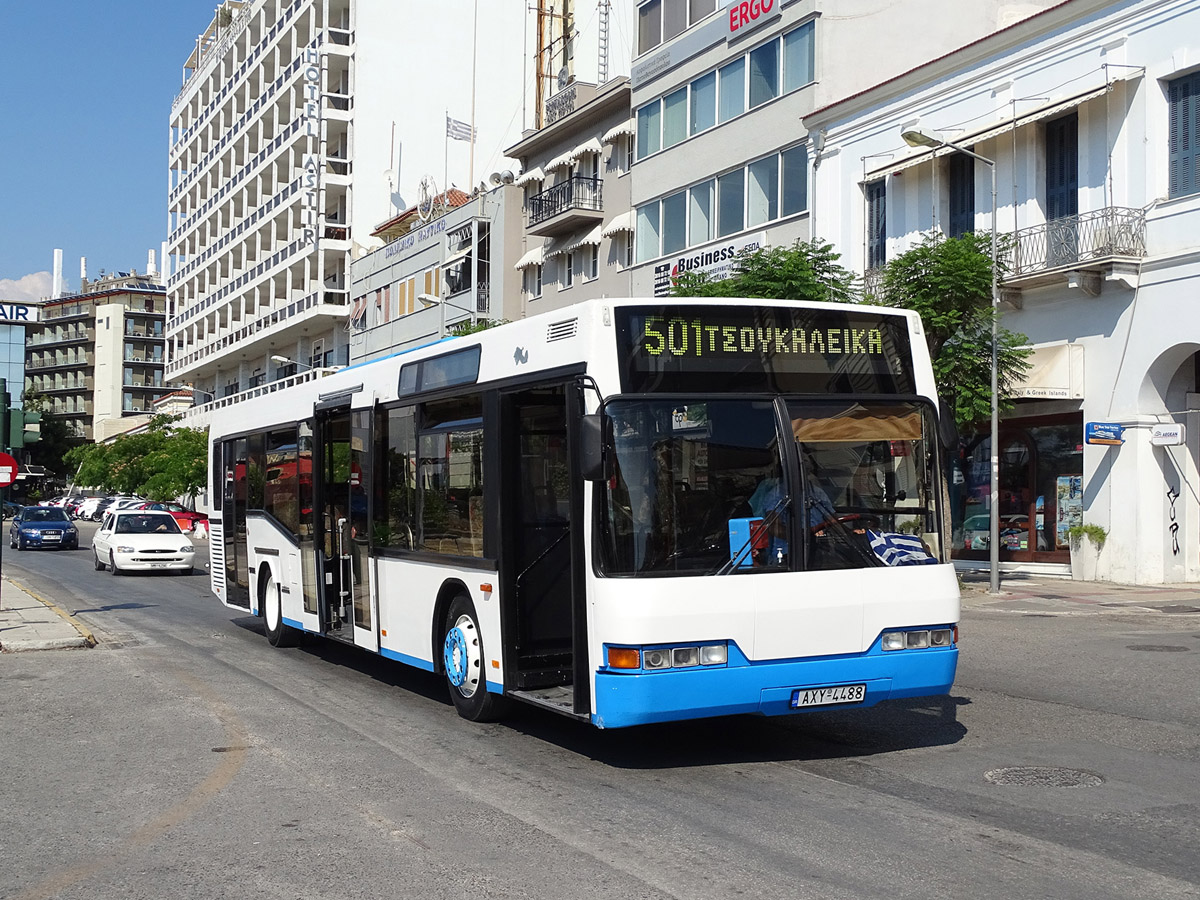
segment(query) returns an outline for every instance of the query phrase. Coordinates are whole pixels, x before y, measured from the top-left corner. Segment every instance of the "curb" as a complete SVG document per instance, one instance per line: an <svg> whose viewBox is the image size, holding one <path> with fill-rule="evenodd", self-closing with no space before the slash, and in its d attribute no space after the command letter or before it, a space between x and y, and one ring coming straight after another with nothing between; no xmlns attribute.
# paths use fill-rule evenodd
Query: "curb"
<svg viewBox="0 0 1200 900"><path fill-rule="evenodd" d="M52 601L46 599L14 579L8 578L10 582L54 612L72 625L79 634L80 638L69 638L40 641L19 641L4 644L4 650L10 652L22 650L77 648L93 648L98 642L90 629Z"/></svg>

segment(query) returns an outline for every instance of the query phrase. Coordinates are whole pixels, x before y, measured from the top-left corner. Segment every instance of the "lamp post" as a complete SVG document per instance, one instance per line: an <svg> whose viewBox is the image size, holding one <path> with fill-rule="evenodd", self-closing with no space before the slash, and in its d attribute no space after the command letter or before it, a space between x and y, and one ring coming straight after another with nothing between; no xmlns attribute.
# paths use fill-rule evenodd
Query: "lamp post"
<svg viewBox="0 0 1200 900"><path fill-rule="evenodd" d="M437 295L423 293L417 295L417 300L428 306L440 305L440 317L439 340L446 335L446 308L449 307L470 314L472 327L476 324L476 310L449 303L443 298Z"/></svg>
<svg viewBox="0 0 1200 900"><path fill-rule="evenodd" d="M997 183L996 162L946 139L937 131L911 127L902 132L901 137L909 146L933 148L949 147L987 165L991 173L991 299L992 303L991 360L990 500L989 521L990 579L990 593L999 593L999 464L998 431L999 414L998 373L999 364L998 335L999 298L997 261Z"/></svg>
<svg viewBox="0 0 1200 900"><path fill-rule="evenodd" d="M311 369L315 368L311 364L297 361L282 355L271 355L270 360L281 365L293 365L307 369Z"/></svg>

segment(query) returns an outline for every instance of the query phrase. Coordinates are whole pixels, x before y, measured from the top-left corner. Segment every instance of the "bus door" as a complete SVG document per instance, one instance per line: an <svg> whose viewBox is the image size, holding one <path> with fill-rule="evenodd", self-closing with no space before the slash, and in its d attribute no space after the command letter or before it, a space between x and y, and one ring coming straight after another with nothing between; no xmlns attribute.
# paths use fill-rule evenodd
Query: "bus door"
<svg viewBox="0 0 1200 900"><path fill-rule="evenodd" d="M226 603L249 610L250 605L247 545L247 477L248 443L246 438L222 441L222 477L221 530L226 578Z"/></svg>
<svg viewBox="0 0 1200 900"><path fill-rule="evenodd" d="M372 595L368 584L368 547L369 525L367 499L367 481L363 468L366 462L368 411L352 412L346 407L317 411L315 422L316 427L317 471L314 477L317 572L320 622L324 635L376 650L378 646Z"/></svg>
<svg viewBox="0 0 1200 900"><path fill-rule="evenodd" d="M585 607L582 601L582 482L572 476L573 436L569 422L578 422L579 393L572 382L518 390L501 396L501 578L507 603L504 612L506 683L521 697L564 711L585 715L590 709L590 684L587 665Z"/></svg>

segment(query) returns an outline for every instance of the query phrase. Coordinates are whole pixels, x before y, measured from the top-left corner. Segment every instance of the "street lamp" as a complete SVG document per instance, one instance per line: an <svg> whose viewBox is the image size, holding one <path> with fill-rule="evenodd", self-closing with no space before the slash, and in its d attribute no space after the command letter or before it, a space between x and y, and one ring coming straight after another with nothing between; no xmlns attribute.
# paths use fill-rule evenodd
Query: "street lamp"
<svg viewBox="0 0 1200 900"><path fill-rule="evenodd" d="M991 293L992 305L991 360L990 506L989 527L990 571L990 593L999 594L999 464L998 431L999 414L998 373L999 364L998 335L999 297L997 259L997 185L996 162L948 140L937 131L915 127L903 131L901 137L910 146L936 149L943 146L956 150L989 166L991 173Z"/></svg>
<svg viewBox="0 0 1200 900"><path fill-rule="evenodd" d="M300 366L306 369L313 369L312 364L297 361L282 355L271 355L270 360L281 365L291 365Z"/></svg>
<svg viewBox="0 0 1200 900"><path fill-rule="evenodd" d="M472 327L476 324L476 310L450 303L440 296L426 293L417 294L417 300L428 306L439 305L441 316L440 320L439 339L446 335L446 306L470 314Z"/></svg>

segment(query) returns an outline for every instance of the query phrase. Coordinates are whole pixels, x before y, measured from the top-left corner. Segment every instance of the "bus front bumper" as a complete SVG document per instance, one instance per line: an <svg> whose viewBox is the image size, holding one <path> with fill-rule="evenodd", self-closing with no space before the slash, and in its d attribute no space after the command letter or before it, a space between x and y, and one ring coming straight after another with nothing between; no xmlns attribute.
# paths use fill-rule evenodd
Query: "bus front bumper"
<svg viewBox="0 0 1200 900"><path fill-rule="evenodd" d="M843 657L761 662L710 668L693 668L631 673L600 670L596 676L594 725L605 729L687 719L749 713L779 715L816 710L867 708L885 700L949 694L958 662L958 647L882 652L877 646L866 654ZM840 685L866 685L862 701L793 709L792 698L796 691Z"/></svg>

